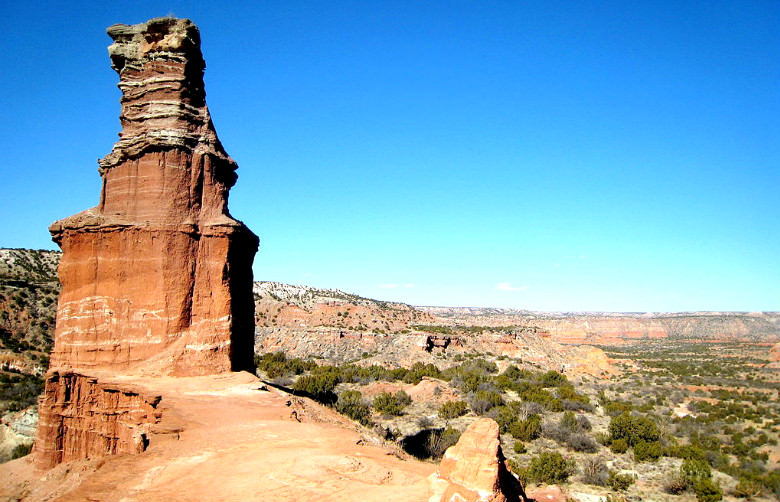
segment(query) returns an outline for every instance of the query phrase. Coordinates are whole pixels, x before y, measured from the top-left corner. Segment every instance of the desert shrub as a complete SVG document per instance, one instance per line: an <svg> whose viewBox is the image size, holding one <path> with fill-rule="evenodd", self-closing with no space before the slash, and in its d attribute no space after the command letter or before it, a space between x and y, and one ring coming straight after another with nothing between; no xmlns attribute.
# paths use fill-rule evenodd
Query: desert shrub
<svg viewBox="0 0 780 502"><path fill-rule="evenodd" d="M661 457L663 453L663 449L659 441L650 442L640 441L633 446L634 460L637 462L654 461Z"/></svg>
<svg viewBox="0 0 780 502"><path fill-rule="evenodd" d="M678 472L667 479L663 484L663 490L667 493L675 495L678 495L684 492L688 488L688 483L685 477Z"/></svg>
<svg viewBox="0 0 780 502"><path fill-rule="evenodd" d="M608 430L613 441L624 438L629 446L633 446L640 441L649 442L659 441L660 435L660 431L655 423L647 417L635 417L625 412L611 419Z"/></svg>
<svg viewBox="0 0 780 502"><path fill-rule="evenodd" d="M473 411L479 415L483 415L492 408L503 404L503 399L500 393L496 391L482 390L477 390L470 398L470 406Z"/></svg>
<svg viewBox="0 0 780 502"><path fill-rule="evenodd" d="M513 451L517 454L523 454L527 452L527 449L524 444L520 441L516 441L513 445Z"/></svg>
<svg viewBox="0 0 780 502"><path fill-rule="evenodd" d="M568 478L575 470L575 466L573 460L565 459L559 452L544 452L532 459L528 467L527 476L530 481L551 484L557 484L565 482Z"/></svg>
<svg viewBox="0 0 780 502"><path fill-rule="evenodd" d="M722 491L719 485L710 478L696 478L691 484L696 497L699 502L715 502L721 500L723 495Z"/></svg>
<svg viewBox="0 0 780 502"><path fill-rule="evenodd" d="M526 441L531 441L538 438L540 436L542 428L542 421L540 416L535 414L530 416L528 419L524 420L516 421L511 424L508 432L517 440Z"/></svg>
<svg viewBox="0 0 780 502"><path fill-rule="evenodd" d="M577 393L572 385L568 383L557 388L557 396L562 402L565 409L570 410L585 410L592 411L593 407L590 405L589 398L585 395Z"/></svg>
<svg viewBox="0 0 780 502"><path fill-rule="evenodd" d="M39 376L23 374L17 375L8 375L4 374L0 386L0 401L9 401L5 406L6 411L18 411L33 405L37 403L38 396L43 392L44 382Z"/></svg>
<svg viewBox="0 0 780 502"><path fill-rule="evenodd" d="M269 378L273 379L279 377L293 375L299 375L316 367L316 363L298 358L288 359L284 352L278 351L279 352L266 353L261 356L255 356L255 363L258 369L264 371Z"/></svg>
<svg viewBox="0 0 780 502"><path fill-rule="evenodd" d="M305 394L316 400L330 405L336 401L336 397L333 391L339 382L338 376L332 373L323 373L319 374L303 375L297 380L293 386L294 390Z"/></svg>
<svg viewBox="0 0 780 502"><path fill-rule="evenodd" d="M559 443L563 443L567 442L571 433L569 430L562 426L558 423L548 421L543 423L542 432L543 436L554 440Z"/></svg>
<svg viewBox="0 0 780 502"><path fill-rule="evenodd" d="M619 474L615 471L609 471L608 477L605 484L614 490L619 491L623 491L627 490L630 485L634 483L636 479L633 475L629 474Z"/></svg>
<svg viewBox="0 0 780 502"><path fill-rule="evenodd" d="M732 494L738 498L742 498L751 499L755 497L760 497L763 493L764 489L763 485L758 480L741 477Z"/></svg>
<svg viewBox="0 0 780 502"><path fill-rule="evenodd" d="M603 459L600 457L587 457L583 460L582 467L582 480L584 483L598 486L604 486L608 476L608 470Z"/></svg>
<svg viewBox="0 0 780 502"><path fill-rule="evenodd" d="M440 417L444 419L449 419L456 418L465 414L468 412L468 406L466 402L462 401L449 401L442 404L438 411Z"/></svg>
<svg viewBox="0 0 780 502"><path fill-rule="evenodd" d="M554 370L550 370L539 377L539 382L541 386L546 387L557 387L568 383L567 378L562 374Z"/></svg>
<svg viewBox="0 0 780 502"><path fill-rule="evenodd" d="M704 450L697 446L693 445L683 445L681 446L671 446L666 448L665 454L669 456L685 459L696 458L694 459L705 460L705 454Z"/></svg>
<svg viewBox="0 0 780 502"><path fill-rule="evenodd" d="M610 450L615 453L620 454L625 453L628 449L628 444L625 439L621 438L622 439L612 440L609 446Z"/></svg>
<svg viewBox="0 0 780 502"><path fill-rule="evenodd" d="M499 425L501 434L508 433L511 425L518 420L518 416L512 407L505 405L501 405L490 410L489 416L495 420Z"/></svg>
<svg viewBox="0 0 780 502"><path fill-rule="evenodd" d="M711 469L709 464L703 460L693 458L689 458L684 460L684 461L680 468L681 473L685 479L689 482L697 478L711 478Z"/></svg>
<svg viewBox="0 0 780 502"><path fill-rule="evenodd" d="M441 458L448 448L456 444L460 437L461 432L455 429L449 427L443 430L434 430L428 437L426 443L426 449L428 453L428 457L432 459L437 459Z"/></svg>
<svg viewBox="0 0 780 502"><path fill-rule="evenodd" d="M592 430L592 425L586 416L582 415L579 415L576 417L577 427L580 431L588 431Z"/></svg>
<svg viewBox="0 0 780 502"><path fill-rule="evenodd" d="M598 451L598 445L591 437L583 433L574 433L569 436L566 442L569 447L578 452L591 453Z"/></svg>
<svg viewBox="0 0 780 502"><path fill-rule="evenodd" d="M386 415L391 415L398 416L402 414L404 409L411 401L407 393L401 390L394 395L388 392L383 392L379 394L374 398L373 403L374 408L379 412Z"/></svg>
<svg viewBox="0 0 780 502"><path fill-rule="evenodd" d="M358 391L349 390L339 394L334 408L339 412L355 420L364 425L370 424L370 407L362 400L362 394Z"/></svg>
<svg viewBox="0 0 780 502"><path fill-rule="evenodd" d="M563 411L563 405L561 400L545 389L537 387L531 387L518 392L519 396L523 400L537 403L543 406L548 410L554 412L558 412Z"/></svg>
<svg viewBox="0 0 780 502"><path fill-rule="evenodd" d="M563 429L572 432L578 429L576 418L573 412L569 411L563 413L559 422L559 426Z"/></svg>
<svg viewBox="0 0 780 502"><path fill-rule="evenodd" d="M404 376L403 381L407 383L418 384L424 376L438 378L441 372L435 365L429 363L425 364L417 362L412 365Z"/></svg>
<svg viewBox="0 0 780 502"><path fill-rule="evenodd" d="M617 400L613 401L604 402L603 405L606 413L611 416L614 417L624 413L630 413L633 408L632 404L622 401Z"/></svg>
<svg viewBox="0 0 780 502"><path fill-rule="evenodd" d="M15 446L11 452L10 457L11 460L23 457L29 454L32 448L33 443L22 443Z"/></svg>

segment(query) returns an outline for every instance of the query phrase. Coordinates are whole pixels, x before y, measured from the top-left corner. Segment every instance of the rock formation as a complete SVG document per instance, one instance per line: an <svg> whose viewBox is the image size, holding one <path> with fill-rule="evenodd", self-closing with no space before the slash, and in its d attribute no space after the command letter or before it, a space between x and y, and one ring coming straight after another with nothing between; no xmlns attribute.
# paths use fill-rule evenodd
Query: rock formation
<svg viewBox="0 0 780 502"><path fill-rule="evenodd" d="M45 392L41 400L38 427L37 465L42 468L50 468L61 462L84 458L91 458L120 453L136 453L144 451L149 443L151 426L159 421L162 413L157 409L161 398L155 395L147 396L140 391L125 385L101 384L96 377L88 377L77 373L52 371L47 376Z"/></svg>
<svg viewBox="0 0 780 502"><path fill-rule="evenodd" d="M201 55L199 31L189 19L157 18L139 25L112 25L107 32L115 42L108 48L113 67L120 76L122 129L119 141L108 155L99 161L102 188L99 205L53 224L49 232L64 251L58 272L62 283L51 364L55 368L103 369L193 375L251 368L253 355L252 261L257 248L257 237L227 211L228 190L236 182L236 164L225 152L215 132L206 106L202 74L206 66Z"/></svg>
<svg viewBox="0 0 780 502"><path fill-rule="evenodd" d="M520 483L506 468L500 444L498 424L491 418L481 418L471 424L464 432L456 445L449 448L442 459L438 472L431 476L430 481L433 494L428 502L513 502L521 500L528 500Z"/></svg>
<svg viewBox="0 0 780 502"><path fill-rule="evenodd" d="M47 469L63 461L120 453L143 451L149 444L148 428L159 419L158 399L118 385L103 384L104 375L128 374L193 376L253 368L253 336L252 263L259 239L227 211L228 190L236 182L236 164L225 152L215 133L205 101L199 31L188 19L160 18L136 25L114 25L107 29L114 42L109 48L112 66L120 76L122 132L112 151L99 162L102 187L99 205L53 224L49 230L63 251L59 269L61 286L53 351L41 408L35 449L37 466Z"/></svg>

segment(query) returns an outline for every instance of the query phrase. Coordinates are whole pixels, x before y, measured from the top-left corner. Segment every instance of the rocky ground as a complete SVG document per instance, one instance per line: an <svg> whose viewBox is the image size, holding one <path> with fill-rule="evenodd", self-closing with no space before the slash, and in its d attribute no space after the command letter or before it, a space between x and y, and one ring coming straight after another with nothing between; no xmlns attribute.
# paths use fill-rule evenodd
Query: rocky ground
<svg viewBox="0 0 780 502"><path fill-rule="evenodd" d="M19 459L2 467L3 482L0 488L0 498L11 501L23 497L28 500L77 501L112 500L117 493L123 493L123 501L170 500L184 501L287 500L311 499L339 501L350 500L403 501L428 499L427 477L435 471L436 465L416 461L399 451L384 447L380 439L330 409L304 398L294 397L268 387L248 373L232 373L219 376L142 379L122 378L117 383L124 386L130 385L161 396L162 420L153 427L148 449L141 455L120 455L62 464L49 471L38 471L27 459Z"/></svg>

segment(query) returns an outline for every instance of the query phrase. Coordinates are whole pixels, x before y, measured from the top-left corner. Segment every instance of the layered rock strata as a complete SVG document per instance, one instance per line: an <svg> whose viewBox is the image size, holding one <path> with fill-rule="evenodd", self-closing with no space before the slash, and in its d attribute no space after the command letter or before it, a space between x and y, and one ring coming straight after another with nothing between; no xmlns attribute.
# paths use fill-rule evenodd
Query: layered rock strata
<svg viewBox="0 0 780 502"><path fill-rule="evenodd" d="M99 205L53 224L49 232L64 251L58 272L62 283L51 367L193 375L251 368L253 355L252 262L259 239L227 211L228 192L236 179L236 163L226 154L214 130L206 104L202 77L205 65L201 54L198 28L189 20L161 18L137 25L113 25L107 30L114 42L109 48L112 65L119 75L122 94L120 140L106 157L99 161L102 187Z"/></svg>
<svg viewBox="0 0 780 502"><path fill-rule="evenodd" d="M147 430L159 417L158 400L118 384L104 385L94 376L101 374L197 376L253 368L254 314L251 265L258 245L257 236L227 212L228 192L236 180L236 165L220 144L206 108L199 31L190 20L160 18L136 25L114 25L107 29L114 42L109 48L112 66L120 76L122 129L119 141L99 164L102 186L99 205L53 224L49 232L63 250L59 271L61 286L51 364L40 405L40 419L35 446L36 464L44 469L69 460L143 451L151 441Z"/></svg>
<svg viewBox="0 0 780 502"><path fill-rule="evenodd" d="M474 422L464 431L456 445L447 449L437 472L430 477L431 487L433 493L428 502L516 502L522 500L528 500L521 484L506 467L500 444L498 424L491 418L481 418Z"/></svg>
<svg viewBox="0 0 780 502"><path fill-rule="evenodd" d="M150 443L151 427L161 419L161 412L158 408L161 398L156 395L147 395L127 385L101 383L99 379L71 372L52 371L47 376L45 392L40 401L36 463L39 468L51 468L61 462L86 458L91 458L120 453L138 453L144 451Z"/></svg>

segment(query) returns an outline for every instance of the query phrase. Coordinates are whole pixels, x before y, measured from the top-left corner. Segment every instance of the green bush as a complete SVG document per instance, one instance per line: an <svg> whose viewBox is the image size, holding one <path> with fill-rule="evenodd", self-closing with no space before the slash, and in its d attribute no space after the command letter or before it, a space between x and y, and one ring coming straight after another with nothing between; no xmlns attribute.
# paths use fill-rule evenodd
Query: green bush
<svg viewBox="0 0 780 502"><path fill-rule="evenodd" d="M565 482L575 469L574 462L563 458L561 454L557 452L543 452L531 460L527 473L528 479L533 482L537 482L549 484L559 484Z"/></svg>
<svg viewBox="0 0 780 502"><path fill-rule="evenodd" d="M623 491L627 490L630 485L634 483L636 479L633 475L629 474L619 474L615 471L610 471L605 484L614 490L619 491Z"/></svg>
<svg viewBox="0 0 780 502"><path fill-rule="evenodd" d="M736 486L733 493L735 497L751 499L754 497L758 497L762 495L764 490L762 483L756 480L742 477Z"/></svg>
<svg viewBox="0 0 780 502"><path fill-rule="evenodd" d="M620 439L624 439L630 447L641 441L648 442L658 441L660 437L660 431L655 423L647 417L634 417L629 412L625 412L612 418L609 425L609 432L613 441Z"/></svg>
<svg viewBox="0 0 780 502"><path fill-rule="evenodd" d="M516 421L510 424L508 432L516 439L522 441L531 441L538 438L541 434L542 428L542 421L541 416L534 414L529 417L525 420Z"/></svg>
<svg viewBox="0 0 780 502"><path fill-rule="evenodd" d="M285 353L280 352L266 353L261 356L255 356L255 363L257 368L265 372L268 377L272 379L283 376L298 375L313 369L317 365L313 361L305 360L299 358L287 359Z"/></svg>
<svg viewBox="0 0 780 502"><path fill-rule="evenodd" d="M515 441L515 442L513 446L513 451L517 454L523 454L527 452L527 449L524 444L520 441Z"/></svg>
<svg viewBox="0 0 780 502"><path fill-rule="evenodd" d="M697 478L692 483L692 487L698 501L701 502L716 502L721 500L723 496L720 486L710 478Z"/></svg>
<svg viewBox="0 0 780 502"><path fill-rule="evenodd" d="M462 401L449 401L442 404L438 411L440 417L444 419L451 419L456 418L465 414L468 412L468 406L466 402Z"/></svg>
<svg viewBox="0 0 780 502"><path fill-rule="evenodd" d="M660 443L657 441L650 442L640 441L633 446L634 453L634 459L636 462L655 461L663 455L663 448Z"/></svg>
<svg viewBox="0 0 780 502"><path fill-rule="evenodd" d="M339 394L334 408L339 412L355 420L364 425L369 425L370 408L367 404L363 402L362 395L359 391L348 390Z"/></svg>
<svg viewBox="0 0 780 502"><path fill-rule="evenodd" d="M689 482L698 478L705 478L707 479L711 477L711 469L709 464L705 460L693 458L685 459L680 469L682 476Z"/></svg>
<svg viewBox="0 0 780 502"><path fill-rule="evenodd" d="M402 390L400 390L394 395L388 392L383 392L379 394L374 398L373 403L374 408L379 412L385 415L389 415L400 416L403 412L404 409L411 401L408 395Z"/></svg>
<svg viewBox="0 0 780 502"><path fill-rule="evenodd" d="M338 376L332 373L324 373L322 374L303 375L294 383L293 388L296 391L301 392L309 396L318 401L328 404L335 402L336 397L333 391L339 382Z"/></svg>
<svg viewBox="0 0 780 502"><path fill-rule="evenodd" d="M429 363L425 364L417 362L410 367L403 379L404 382L408 383L417 384L426 376L428 377L439 378L441 371L434 365Z"/></svg>
<svg viewBox="0 0 780 502"><path fill-rule="evenodd" d="M622 439L612 440L609 446L610 450L615 453L620 454L625 453L629 447L627 442L625 439L621 438Z"/></svg>
<svg viewBox="0 0 780 502"><path fill-rule="evenodd" d="M562 374L554 370L550 370L540 376L539 380L540 384L544 387L557 387L568 383L567 378Z"/></svg>
<svg viewBox="0 0 780 502"><path fill-rule="evenodd" d="M11 460L23 457L29 454L32 448L33 443L22 443L15 446L12 451L10 457Z"/></svg>

